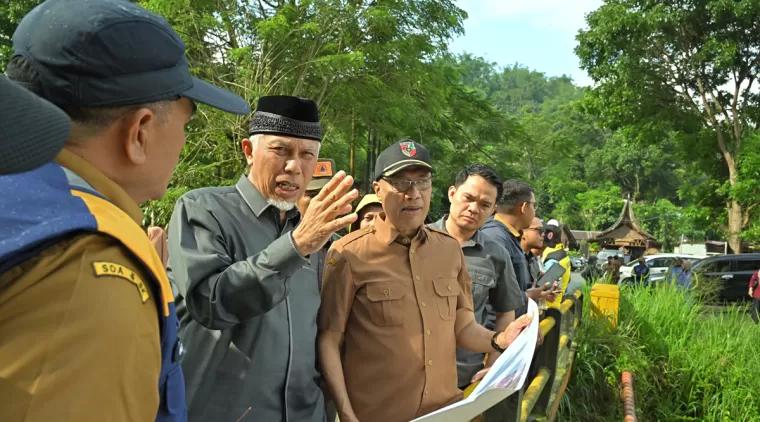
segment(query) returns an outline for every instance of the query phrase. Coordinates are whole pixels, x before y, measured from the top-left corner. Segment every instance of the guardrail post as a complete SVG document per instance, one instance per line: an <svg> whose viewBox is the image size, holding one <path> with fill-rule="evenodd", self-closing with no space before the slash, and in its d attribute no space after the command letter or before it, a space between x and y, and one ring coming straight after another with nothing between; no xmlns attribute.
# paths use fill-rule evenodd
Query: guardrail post
<svg viewBox="0 0 760 422"><path fill-rule="evenodd" d="M534 413L537 409L540 413L545 414L549 405L552 389L557 368L557 362L562 323L562 314L560 310L556 308L548 308L545 312L545 318L553 317L555 321L555 326L545 337L543 343L539 349L535 360L537 369L544 368L548 368L550 375L546 384L548 388L543 389L534 407Z"/></svg>

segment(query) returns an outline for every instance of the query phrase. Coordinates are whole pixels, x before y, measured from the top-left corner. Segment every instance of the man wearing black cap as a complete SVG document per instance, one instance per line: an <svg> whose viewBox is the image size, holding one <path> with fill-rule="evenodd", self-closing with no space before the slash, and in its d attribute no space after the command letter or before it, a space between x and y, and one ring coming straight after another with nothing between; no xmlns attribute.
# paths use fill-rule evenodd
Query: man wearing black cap
<svg viewBox="0 0 760 422"><path fill-rule="evenodd" d="M64 110L72 120L70 137L54 161L23 173L0 176L0 325L1 421L93 420L124 421L185 421L184 379L179 364L182 348L177 336L178 323L169 282L159 258L140 225L143 216L138 204L163 196L185 140L184 128L198 102L239 114L247 114L249 105L240 97L190 77L183 42L164 19L126 0L47 0L24 17L13 36L13 57L7 68L9 77ZM30 142L43 142L47 134Z"/></svg>
<svg viewBox="0 0 760 422"><path fill-rule="evenodd" d="M462 398L462 393L457 387L456 346L479 352L503 351L530 321L529 315L512 323L505 332L495 333L479 325L474 318L470 278L459 243L446 233L426 227L424 221L429 209L432 183L430 156L425 147L411 140L405 140L394 144L380 154L376 162L374 188L382 203L383 212L375 218L374 226L350 233L333 244L328 254L318 323L320 331L319 346L320 360L328 386L335 401L341 422L361 421L368 422L408 421L441 408Z"/></svg>
<svg viewBox="0 0 760 422"><path fill-rule="evenodd" d="M186 375L189 419L196 421L235 421L249 409L253 421L323 422L325 407L315 353L316 329L315 321L320 302L318 279L319 252L334 232L352 223L357 216L351 212L351 202L359 193L352 189L353 179L340 170L311 200L302 217L295 205L307 188L317 165L322 133L316 103L310 100L287 96L269 96L260 98L249 128L250 138L242 140L242 148L251 172L240 178L236 186L198 189L183 195L176 204L169 228L169 271L179 290L178 310L182 323L181 335L187 350L182 365Z"/></svg>

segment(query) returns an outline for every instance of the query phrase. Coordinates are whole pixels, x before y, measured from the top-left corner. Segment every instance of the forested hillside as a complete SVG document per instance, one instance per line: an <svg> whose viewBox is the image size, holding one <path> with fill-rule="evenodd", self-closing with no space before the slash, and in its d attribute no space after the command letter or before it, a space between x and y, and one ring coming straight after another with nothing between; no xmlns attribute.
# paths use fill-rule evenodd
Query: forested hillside
<svg viewBox="0 0 760 422"><path fill-rule="evenodd" d="M567 223L572 229L602 230L615 221L628 194L636 203L635 211L647 230L671 246L681 234L697 240L724 238L728 230L727 197L742 203L743 235L749 241L760 236L754 225L755 183L760 157L759 141L747 130L742 147L735 152L739 188L727 185L728 168L723 156L709 140L713 130L691 117L661 115L658 122L629 114L627 120L614 119L626 106L623 98L613 96L613 68L603 66L599 44L620 34L594 30L610 18L601 8L587 33L581 34L578 52L584 65L601 86L593 91L575 86L569 77L551 77L530 69L530 57L515 57L515 64L503 67L469 55L453 56L447 48L451 38L462 34L466 13L450 0L315 0L307 1L285 0L146 0L138 3L165 16L186 41L194 73L228 86L254 103L261 94L290 94L313 98L319 103L326 134L321 155L333 159L357 179L362 190L368 186L368 175L377 153L396 139L409 137L431 148L436 168L432 217L437 218L446 210L445 189L462 166L478 160L496 167L504 177L521 177L535 184L540 215ZM145 205L146 216L159 226L167 224L176 197L193 188L234 183L245 168L239 142L246 136L247 120L202 107L190 128L187 144L165 200ZM10 37L18 21L38 0L10 0L8 9L0 11L0 70L10 54ZM644 106L656 111L661 105L654 100ZM666 117L680 124L663 125Z"/></svg>

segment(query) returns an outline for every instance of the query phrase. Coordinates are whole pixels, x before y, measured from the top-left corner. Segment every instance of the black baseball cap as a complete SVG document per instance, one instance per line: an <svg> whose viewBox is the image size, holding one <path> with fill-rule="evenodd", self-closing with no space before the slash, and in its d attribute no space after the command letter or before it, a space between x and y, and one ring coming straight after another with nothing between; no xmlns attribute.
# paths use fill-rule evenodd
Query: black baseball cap
<svg viewBox="0 0 760 422"><path fill-rule="evenodd" d="M69 136L71 123L67 115L59 108L9 80L4 76L0 75L0 129L0 174L9 174L30 171L50 161L61 151Z"/></svg>
<svg viewBox="0 0 760 422"><path fill-rule="evenodd" d="M244 115L250 113L250 106L243 98L191 76L185 53L186 45L164 18L126 0L47 0L36 7L22 19L13 36L14 56L23 56L39 74L41 95L54 104L95 107L135 105L185 97L227 112Z"/></svg>
<svg viewBox="0 0 760 422"><path fill-rule="evenodd" d="M383 177L392 175L406 168L420 166L432 170L431 162L429 152L424 146L410 139L406 139L395 143L381 152L378 157L375 166L375 181Z"/></svg>

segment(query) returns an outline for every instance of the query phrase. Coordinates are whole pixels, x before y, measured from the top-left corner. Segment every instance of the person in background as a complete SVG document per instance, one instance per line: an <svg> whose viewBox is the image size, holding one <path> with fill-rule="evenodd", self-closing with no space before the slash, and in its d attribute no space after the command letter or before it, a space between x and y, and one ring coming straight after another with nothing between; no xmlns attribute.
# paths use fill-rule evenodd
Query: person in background
<svg viewBox="0 0 760 422"><path fill-rule="evenodd" d="M537 302L551 296L551 292L544 289L531 287L531 279L527 261L522 246L522 231L530 226L536 214L536 199L531 185L518 179L511 179L503 182L503 194L497 206L495 214L491 216L481 230L486 235L492 238L507 249L510 255L518 283L521 289L525 294L527 304L527 297ZM492 329L496 317L488 305L489 321L487 328ZM525 313L528 308L522 307L516 311L516 317Z"/></svg>
<svg viewBox="0 0 760 422"><path fill-rule="evenodd" d="M316 196L323 187L331 180L334 175L335 164L334 160L330 159L321 158L317 163L315 170L303 196L297 201L297 207L302 216L304 215L312 198Z"/></svg>
<svg viewBox="0 0 760 422"><path fill-rule="evenodd" d="M667 284L671 284L677 282L680 275L683 270L682 265L683 267L683 261L680 257L676 257L673 262L673 264L668 270L665 280Z"/></svg>
<svg viewBox="0 0 760 422"><path fill-rule="evenodd" d="M612 260L610 271L610 275L611 283L615 284L619 284L620 276L620 269L622 265L621 260L619 255L615 255Z"/></svg>
<svg viewBox="0 0 760 422"><path fill-rule="evenodd" d="M139 204L163 198L185 142L185 127L194 114L196 101L235 114L249 114L248 102L232 93L191 77L184 42L163 18L131 2L118 0L48 0L35 7L22 19L13 35L13 53L6 69L9 78L57 106L72 118L69 138L54 160L33 170L0 178L0 344L0 420L5 422L70 421L185 421L184 378L179 361L182 351L172 293L164 267L141 225L143 217ZM32 141L45 144L60 134L44 133ZM16 130L4 125L2 137ZM2 104L10 99L0 94Z"/></svg>
<svg viewBox="0 0 760 422"><path fill-rule="evenodd" d="M309 203L334 176L336 166L334 160L322 158L318 161L311 180L308 185L304 194L297 202L297 207L302 217L308 208ZM333 233L330 239L317 254L318 266L317 265L318 275L318 285L321 291L322 276L325 262L325 258L331 244L342 237L337 233Z"/></svg>
<svg viewBox="0 0 760 422"><path fill-rule="evenodd" d="M544 271L540 256L544 248L544 236L545 232L542 220L535 216L529 227L522 231L521 244L522 249L526 257L528 264L530 280L529 281L531 287L534 287L536 282Z"/></svg>
<svg viewBox="0 0 760 422"><path fill-rule="evenodd" d="M679 287L687 290L691 290L694 286L692 284L692 279L691 262L685 260L682 264L681 271L677 274L676 285Z"/></svg>
<svg viewBox="0 0 760 422"><path fill-rule="evenodd" d="M532 318L527 315L515 321L503 332L489 331L476 322L472 307L472 281L466 269L465 259L459 243L448 234L426 227L424 221L429 209L432 184L432 169L428 149L412 140L403 140L390 146L379 154L375 168L374 190L381 200L384 211L375 220L374 226L350 233L334 243L329 251L318 321L320 362L341 422L385 422L408 421L437 410L461 399L464 395L457 387L456 347L460 346L479 353L503 352Z"/></svg>
<svg viewBox="0 0 760 422"><path fill-rule="evenodd" d="M644 257L642 257L633 268L632 278L634 286L647 286L649 282L650 270L645 261Z"/></svg>
<svg viewBox="0 0 760 422"><path fill-rule="evenodd" d="M748 295L752 298L752 302L751 315L753 320L756 324L760 323L760 278L759 274L760 270L756 270L751 277L749 285Z"/></svg>
<svg viewBox="0 0 760 422"><path fill-rule="evenodd" d="M483 164L470 164L458 173L453 186L447 191L450 204L449 213L427 227L442 231L457 239L464 255L467 270L472 280L473 307L476 321L484 327L488 316L485 311L486 302L490 303L496 314L495 331L504 331L515 318L514 311L524 305L524 296L517 283L509 254L503 247L478 231L495 209L497 199L501 197L502 183L501 178L495 170ZM458 387L463 390L472 382L477 373L485 368L490 368L499 356L500 352L490 352L484 366L485 354L473 352L458 346L457 356Z"/></svg>
<svg viewBox="0 0 760 422"><path fill-rule="evenodd" d="M168 261L168 239L167 234L163 228L154 226L150 226L147 231L147 235L149 239L155 248L162 262L164 268L166 268Z"/></svg>
<svg viewBox="0 0 760 422"><path fill-rule="evenodd" d="M236 421L249 412L252 420L273 421L324 422L326 409L316 354L316 321L320 300L318 253L336 231L351 224L357 217L351 211L351 203L358 195L351 177L340 171L311 200L302 217L295 206L305 191L317 166L322 137L317 104L311 100L289 96L266 96L260 98L249 126L249 137L240 142L250 173L241 176L235 186L198 189L184 194L177 202L169 225L169 271L178 289L178 314L182 321L181 335L186 345L182 366L186 373L189 421Z"/></svg>
<svg viewBox="0 0 760 422"><path fill-rule="evenodd" d="M546 247L543 252L542 257L544 268L549 268L555 263L560 264L565 270L559 281L558 292L555 298L547 301L548 306L557 308L561 305L563 298L563 291L569 287L571 279L572 266L569 255L561 242L561 229L560 224L557 220L553 219L548 221L545 227L545 236L544 243Z"/></svg>
<svg viewBox="0 0 760 422"><path fill-rule="evenodd" d="M602 269L602 273L604 278L606 282L610 282L611 280L613 271L614 263L613 264L614 259L612 255L608 256L607 257L607 262L603 265Z"/></svg>
<svg viewBox="0 0 760 422"><path fill-rule="evenodd" d="M590 255L585 267L580 273L584 280L588 283L593 283L601 277L601 274L597 266L598 258L596 255Z"/></svg>
<svg viewBox="0 0 760 422"><path fill-rule="evenodd" d="M375 219L380 212L382 212L382 205L379 198L376 194L372 193L373 194L366 194L361 200L354 211L358 216L357 220L350 227L350 232L370 227L374 225Z"/></svg>

